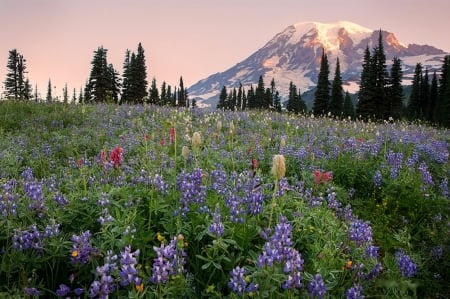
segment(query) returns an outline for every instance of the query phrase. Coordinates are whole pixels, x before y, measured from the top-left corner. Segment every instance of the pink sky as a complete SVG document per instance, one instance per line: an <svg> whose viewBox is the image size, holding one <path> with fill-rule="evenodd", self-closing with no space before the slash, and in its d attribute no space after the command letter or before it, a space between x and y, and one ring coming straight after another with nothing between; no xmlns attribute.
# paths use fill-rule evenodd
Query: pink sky
<svg viewBox="0 0 450 299"><path fill-rule="evenodd" d="M450 0L379 0L375 1L355 0L338 1L334 0L311 0L307 1L291 0L178 0L0 0L0 76L2 93L9 50L16 48L27 61L29 79L33 86L37 84L39 93L45 97L49 77L55 87L54 93L60 94L66 82L71 95L74 87L77 93L88 79L94 50L103 45L108 51L108 61L121 73L126 48L135 51L138 43L142 42L145 52L149 83L155 76L159 88L163 80L173 86L177 86L182 75L185 86L189 86L210 75L227 69L244 59L263 46L275 35L290 25L303 21L334 22L341 20L350 21L372 29L381 29L393 32L402 43L429 44L450 53L449 19Z"/></svg>

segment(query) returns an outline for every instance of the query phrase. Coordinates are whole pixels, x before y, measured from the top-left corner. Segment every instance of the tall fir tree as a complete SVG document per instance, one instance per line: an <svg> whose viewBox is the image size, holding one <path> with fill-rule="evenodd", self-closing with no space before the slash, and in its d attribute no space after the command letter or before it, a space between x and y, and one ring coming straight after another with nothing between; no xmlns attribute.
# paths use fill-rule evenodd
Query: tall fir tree
<svg viewBox="0 0 450 299"><path fill-rule="evenodd" d="M65 83L65 85L63 89L63 103L67 104L68 102L69 97L68 96L68 90L67 83Z"/></svg>
<svg viewBox="0 0 450 299"><path fill-rule="evenodd" d="M257 87L255 91L255 99L256 99L255 103L255 107L252 108L255 108L259 109L264 108L268 108L266 107L265 94L265 86L263 78L262 74L261 76L260 74Z"/></svg>
<svg viewBox="0 0 450 299"><path fill-rule="evenodd" d="M153 78L152 81L149 91L149 97L148 95L149 103L154 105L159 103L160 99L159 98L159 92L157 87L156 78Z"/></svg>
<svg viewBox="0 0 450 299"><path fill-rule="evenodd" d="M385 55L381 29L380 28L378 42L378 46L374 50L372 61L375 78L375 91L373 99L377 108L375 111L375 116L379 119L386 119L390 116L388 115L389 105L389 100L387 94L387 88L389 76L387 71L386 60L386 55Z"/></svg>
<svg viewBox="0 0 450 299"><path fill-rule="evenodd" d="M353 102L351 97L348 91L346 91L345 94L344 99L343 112L343 116L345 117L349 117L352 119L356 118L355 117L355 112Z"/></svg>
<svg viewBox="0 0 450 299"><path fill-rule="evenodd" d="M220 110L220 109L225 110L226 108L227 93L227 89L226 86L223 86L221 90L221 92L219 96L219 100L217 104L217 109Z"/></svg>
<svg viewBox="0 0 450 299"><path fill-rule="evenodd" d="M434 71L432 78L430 89L430 97L428 111L427 120L431 122L435 122L435 116L436 104L438 101L438 95L439 97L438 90L438 81L436 71Z"/></svg>
<svg viewBox="0 0 450 299"><path fill-rule="evenodd" d="M107 76L109 80L107 91L109 99L108 100L113 102L117 104L120 102L120 94L122 85L120 76L117 70L115 70L115 69L111 63L109 64L108 65L107 72Z"/></svg>
<svg viewBox="0 0 450 299"><path fill-rule="evenodd" d="M375 84L375 78L373 68L372 57L368 46L367 46L364 53L363 63L362 67L360 83L360 88L358 94L358 99L356 113L364 119L368 119L374 116L377 108L375 102L372 100L375 92L374 88Z"/></svg>
<svg viewBox="0 0 450 299"><path fill-rule="evenodd" d="M243 98L243 92L244 94L243 88L241 83L239 83L239 86L237 96L237 105L236 109L238 110L242 110Z"/></svg>
<svg viewBox="0 0 450 299"><path fill-rule="evenodd" d="M49 78L47 89L46 100L49 104L50 103L53 101L52 92L52 87L51 80Z"/></svg>
<svg viewBox="0 0 450 299"><path fill-rule="evenodd" d="M31 85L29 81L25 76L27 72L26 59L15 49L11 49L9 53L7 65L7 71L6 78L4 82L5 95L7 98L11 98L15 100L28 100L32 98L32 90Z"/></svg>
<svg viewBox="0 0 450 299"><path fill-rule="evenodd" d="M128 49L125 54L125 58L123 68L123 85L121 102L128 103L142 103L146 100L148 83L147 80L147 71L144 50L141 43L139 43L137 49L137 53L132 52L131 55Z"/></svg>
<svg viewBox="0 0 450 299"><path fill-rule="evenodd" d="M247 101L246 108L250 109L254 109L257 108L257 102L255 94L255 91L252 85L251 85L249 90L247 92Z"/></svg>
<svg viewBox="0 0 450 299"><path fill-rule="evenodd" d="M296 113L306 113L307 108L305 102L302 100L300 90L297 91L297 87L293 84L292 80L289 85L289 92L286 110L289 112Z"/></svg>
<svg viewBox="0 0 450 299"><path fill-rule="evenodd" d="M107 51L109 51L101 46L93 53L95 54L91 63L92 67L88 81L87 88L90 98L85 99L90 102L101 103L106 102L107 91L109 85L107 57Z"/></svg>
<svg viewBox="0 0 450 299"><path fill-rule="evenodd" d="M339 58L337 58L336 62L335 75L332 84L331 94L330 101L330 106L329 110L331 114L335 116L340 117L343 112L344 98L344 96L342 84L342 79L340 69L340 65Z"/></svg>
<svg viewBox="0 0 450 299"><path fill-rule="evenodd" d="M422 104L422 93L423 77L422 64L417 62L415 69L412 85L411 93L409 99L407 110L409 119L413 120L423 117Z"/></svg>
<svg viewBox="0 0 450 299"><path fill-rule="evenodd" d="M436 117L436 121L443 126L450 127L450 55L445 55L443 63L441 73L439 81L439 92L438 101L436 105L435 113Z"/></svg>
<svg viewBox="0 0 450 299"><path fill-rule="evenodd" d="M177 106L182 107L187 107L187 97L185 91L183 80L183 79L184 78L180 77L179 85L178 96L178 101Z"/></svg>
<svg viewBox="0 0 450 299"><path fill-rule="evenodd" d="M389 102L387 114L388 117L392 117L395 119L399 119L401 115L403 108L403 93L402 78L403 74L401 62L400 58L394 57L391 69L389 81L389 85L387 94L387 98Z"/></svg>
<svg viewBox="0 0 450 299"><path fill-rule="evenodd" d="M328 113L329 109L330 88L329 77L329 66L327 54L326 54L324 49L322 49L322 54L320 68L318 76L318 81L314 97L313 109L313 113L317 115L324 115Z"/></svg>

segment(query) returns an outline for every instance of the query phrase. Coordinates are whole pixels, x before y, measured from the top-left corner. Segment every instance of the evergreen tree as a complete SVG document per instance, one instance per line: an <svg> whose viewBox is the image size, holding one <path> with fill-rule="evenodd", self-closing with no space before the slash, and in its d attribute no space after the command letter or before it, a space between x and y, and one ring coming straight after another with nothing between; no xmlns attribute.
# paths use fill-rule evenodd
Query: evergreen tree
<svg viewBox="0 0 450 299"><path fill-rule="evenodd" d="M429 69L425 68L425 74L424 72L421 88L421 96L422 94L421 103L421 109L422 113L421 118L422 119L426 120L428 115L429 115L430 101L430 86L428 70Z"/></svg>
<svg viewBox="0 0 450 299"><path fill-rule="evenodd" d="M281 99L278 91L275 91L275 95L273 97L273 104L275 111L280 112L282 111Z"/></svg>
<svg viewBox="0 0 450 299"><path fill-rule="evenodd" d="M187 98L185 93L184 82L183 84L183 79L184 78L180 77L180 84L178 92L178 101L177 106L182 107L187 107Z"/></svg>
<svg viewBox="0 0 450 299"><path fill-rule="evenodd" d="M375 115L377 109L376 104L373 100L375 83L374 84L375 79L371 54L368 46L367 45L364 55L360 83L360 88L358 93L357 114L363 118L363 119L367 119Z"/></svg>
<svg viewBox="0 0 450 299"><path fill-rule="evenodd" d="M313 113L317 115L324 115L328 113L329 102L330 94L329 71L329 67L327 55L324 49L322 49L321 63L318 78L317 88L316 88L314 101L313 106Z"/></svg>
<svg viewBox="0 0 450 299"><path fill-rule="evenodd" d="M72 99L72 103L76 103L77 98L76 95L76 88L74 88L73 91Z"/></svg>
<svg viewBox="0 0 450 299"><path fill-rule="evenodd" d="M444 58L441 74L439 81L439 91L438 102L436 105L436 112L435 110L436 117L436 121L441 125L448 127L450 127L450 55L446 55Z"/></svg>
<svg viewBox="0 0 450 299"><path fill-rule="evenodd" d="M133 52L130 57L130 52L128 49L125 54L125 59L123 69L123 84L122 97L121 101L127 103L143 103L147 95L147 88L148 84L147 79L147 72L145 60L144 50L141 43L138 43L137 54Z"/></svg>
<svg viewBox="0 0 450 299"><path fill-rule="evenodd" d="M410 95L407 109L409 118L414 119L421 118L423 114L422 107L422 80L423 82L422 64L417 62L415 69L412 85L411 95Z"/></svg>
<svg viewBox="0 0 450 299"><path fill-rule="evenodd" d="M246 107L248 107L248 109L255 109L257 106L256 98L254 89L252 85L251 85L249 90L247 92L247 103Z"/></svg>
<svg viewBox="0 0 450 299"><path fill-rule="evenodd" d="M262 109L260 108L266 108L265 97L265 86L264 81L262 75L260 75L257 87L255 91L255 107L252 108Z"/></svg>
<svg viewBox="0 0 450 299"><path fill-rule="evenodd" d="M438 81L437 76L435 71L432 78L430 90L430 98L428 111L427 120L431 122L435 122L435 116L436 104L438 101L438 95L439 97L438 90Z"/></svg>
<svg viewBox="0 0 450 299"><path fill-rule="evenodd" d="M49 78L48 85L46 99L46 101L50 103L51 102L53 101L52 92L52 88L51 81Z"/></svg>
<svg viewBox="0 0 450 299"><path fill-rule="evenodd" d="M388 115L389 105L389 100L387 96L387 87L389 76L387 71L386 62L386 56L385 56L381 29L379 33L378 46L374 50L373 58L372 59L374 75L375 75L375 91L373 95L373 100L377 108L375 111L375 116L379 119L386 119L390 116Z"/></svg>
<svg viewBox="0 0 450 299"><path fill-rule="evenodd" d="M169 97L167 93L166 83L164 80L161 86L161 93L159 105L164 106L169 104Z"/></svg>
<svg viewBox="0 0 450 299"><path fill-rule="evenodd" d="M344 117L349 117L353 119L355 118L355 114L353 102L350 95L348 91L345 92L345 93L343 109L343 113Z"/></svg>
<svg viewBox="0 0 450 299"><path fill-rule="evenodd" d="M152 81L151 86L149 92L149 103L152 104L158 104L160 100L159 97L159 92L157 87L156 78L153 78Z"/></svg>
<svg viewBox="0 0 450 299"><path fill-rule="evenodd" d="M68 102L68 92L67 83L65 83L65 85L63 89L63 103L67 104Z"/></svg>
<svg viewBox="0 0 450 299"><path fill-rule="evenodd" d="M4 84L5 94L7 98L12 98L15 100L28 100L32 98L32 89L29 80L24 77L27 72L26 59L15 49L11 49L9 53L7 65L7 70L6 78Z"/></svg>
<svg viewBox="0 0 450 299"><path fill-rule="evenodd" d="M107 91L111 101L117 104L118 104L120 100L119 98L121 87L121 79L119 74L114 68L112 64L108 64L107 75L108 79L109 77L108 91Z"/></svg>
<svg viewBox="0 0 450 299"><path fill-rule="evenodd" d="M83 91L82 87L80 87L78 99L78 103L84 103Z"/></svg>
<svg viewBox="0 0 450 299"><path fill-rule="evenodd" d="M335 74L334 79L332 85L330 103L330 107L329 111L330 111L332 115L340 117L343 112L344 98L344 97L342 85L342 80L340 71L340 67L339 58L337 58L336 65Z"/></svg>
<svg viewBox="0 0 450 299"><path fill-rule="evenodd" d="M35 85L35 89L34 98L35 102L39 102L39 97L37 84Z"/></svg>
<svg viewBox="0 0 450 299"><path fill-rule="evenodd" d="M394 56L393 63L391 68L390 77L390 83L388 91L388 96L389 106L387 114L388 117L392 117L399 120L403 106L403 92L402 79L403 73L400 59Z"/></svg>
<svg viewBox="0 0 450 299"><path fill-rule="evenodd" d="M226 100L228 95L227 94L227 90L226 86L223 86L219 97L219 101L217 105L217 109L219 110L221 109L225 110L226 108Z"/></svg>
<svg viewBox="0 0 450 299"><path fill-rule="evenodd" d="M243 88L241 83L239 83L239 86L237 96L237 110L242 110L243 104Z"/></svg>
<svg viewBox="0 0 450 299"><path fill-rule="evenodd" d="M305 102L302 100L300 91L299 89L297 93L297 87L291 81L289 87L289 92L287 106L286 108L288 112L299 113L306 113L307 108Z"/></svg>
<svg viewBox="0 0 450 299"><path fill-rule="evenodd" d="M108 50L100 46L94 53L93 59L91 63L92 67L89 78L88 82L87 87L88 92L84 94L89 94L90 97L85 100L100 103L106 102L107 91L110 84L108 76L107 51Z"/></svg>

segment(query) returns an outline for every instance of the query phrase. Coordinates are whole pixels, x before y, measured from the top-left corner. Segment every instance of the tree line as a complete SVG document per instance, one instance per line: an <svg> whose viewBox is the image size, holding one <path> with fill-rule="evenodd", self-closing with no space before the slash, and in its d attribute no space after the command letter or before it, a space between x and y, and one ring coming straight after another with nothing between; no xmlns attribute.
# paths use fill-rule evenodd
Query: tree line
<svg viewBox="0 0 450 299"><path fill-rule="evenodd" d="M417 63L411 89L411 93L407 101L405 97L402 82L403 73L401 59L393 57L391 69L387 71L386 58L380 29L378 44L371 52L368 45L364 54L360 79L360 87L355 105L349 93L343 91L339 58L337 58L333 80L329 80L330 73L327 55L323 49L312 109L309 112L299 89L290 81L287 100L283 103L274 78L267 89L261 75L255 88L251 85L246 91L241 83L238 88L229 89L224 85L220 93L217 109L229 110L268 109L280 112L284 110L294 113L313 113L317 115L329 115L342 118L346 117L378 120L397 119L422 120L450 127L450 54L444 57L442 69L439 76L434 72L430 82L428 69L424 70L421 63ZM140 42L135 53L126 49L122 77L107 59L108 50L101 46L94 51L89 78L77 96L74 88L71 101L83 103L148 104L183 107L196 107L195 100L190 100L181 76L179 86L173 88L164 81L159 89L155 77L148 88L147 73L144 50ZM26 59L15 49L9 51L7 67L8 71L4 83L6 97L15 100L38 100L37 85L34 94L27 75ZM47 102L53 101L51 80L49 79L46 98ZM63 102L70 101L66 84L63 90Z"/></svg>
<svg viewBox="0 0 450 299"><path fill-rule="evenodd" d="M182 76L180 79L179 86L173 88L164 81L159 90L156 84L156 78L152 80L150 88L148 87L147 72L144 50L141 43L139 42L136 53L126 49L124 61L122 77L110 62L109 64L107 57L108 50L102 46L95 50L91 63L91 71L84 87L81 87L77 97L75 88L71 98L71 102L88 103L147 104L165 105L183 107L192 107L196 105L195 100L189 100L187 88L184 85ZM4 81L5 95L6 99L21 100L31 100L40 101L36 85L34 94L32 94L32 88L26 76L26 61L20 53L15 49L9 51L6 80ZM55 100L52 90L51 78L49 79L45 101L50 102ZM69 92L66 84L63 89L62 101L66 103L70 100Z"/></svg>

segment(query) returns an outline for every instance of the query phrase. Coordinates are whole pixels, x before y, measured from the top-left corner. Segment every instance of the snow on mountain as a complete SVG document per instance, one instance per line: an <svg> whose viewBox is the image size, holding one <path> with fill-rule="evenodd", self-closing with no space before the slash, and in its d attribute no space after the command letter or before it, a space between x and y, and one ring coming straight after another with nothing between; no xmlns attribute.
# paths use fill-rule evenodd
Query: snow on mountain
<svg viewBox="0 0 450 299"><path fill-rule="evenodd" d="M337 57L340 61L341 73L344 83L344 91L347 86L350 93L358 90L358 83L362 66L363 55L367 45L371 51L378 44L379 30L373 30L348 21L341 21L336 23L302 22L290 26L276 35L260 49L234 66L222 72L217 73L199 81L189 88L189 94L191 98L196 98L198 106L215 108L222 87L238 88L240 83L247 89L251 85L256 86L260 75L263 75L265 83L269 86L271 79L275 79L276 87L282 97L287 97L288 89L291 80L303 92L310 90L315 87L319 70L322 48L327 52L330 68L330 80L334 74L334 69ZM430 71L439 70L442 65L442 59L446 52L431 46L414 44L406 45L400 42L392 32L382 31L385 52L389 64L393 57L401 58L405 79L412 76L416 63L420 62Z"/></svg>

